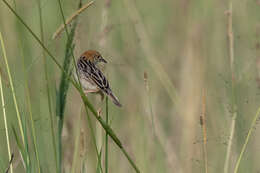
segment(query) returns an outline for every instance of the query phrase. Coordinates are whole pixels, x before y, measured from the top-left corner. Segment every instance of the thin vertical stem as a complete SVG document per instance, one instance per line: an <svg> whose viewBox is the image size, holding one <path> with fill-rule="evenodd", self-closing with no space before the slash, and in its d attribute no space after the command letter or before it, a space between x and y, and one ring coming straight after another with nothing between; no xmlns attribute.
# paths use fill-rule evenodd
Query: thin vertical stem
<svg viewBox="0 0 260 173"><path fill-rule="evenodd" d="M108 134L106 131L105 142L105 173L108 173ZM108 109L108 98L106 95L106 123L109 124L109 120Z"/></svg>
<svg viewBox="0 0 260 173"><path fill-rule="evenodd" d="M58 123L58 137L57 135L58 139L58 150L59 148L58 153L58 159L57 157L58 165L58 171L56 172L61 173L62 171L62 133L63 119L59 118Z"/></svg>
<svg viewBox="0 0 260 173"><path fill-rule="evenodd" d="M205 173L208 173L208 165L207 150L207 138L206 123L206 101L205 90L203 90L202 104L202 108L201 123L202 128L203 140L203 153L204 161Z"/></svg>
<svg viewBox="0 0 260 173"><path fill-rule="evenodd" d="M256 113L252 122L246 138L245 143L244 143L239 156L235 166L234 173L237 173L238 171L238 170L241 160L246 148L249 141L249 137L250 138L255 126L260 113L260 107L259 107Z"/></svg>
<svg viewBox="0 0 260 173"><path fill-rule="evenodd" d="M88 122L88 123L90 130L91 137L95 147L95 151L98 158L98 163L100 167L99 167L102 173L103 173L103 170L101 165L101 161L99 155L99 153L97 145L96 138L94 133L94 129L91 122L91 118L90 118L88 110L86 106L84 105L85 106L86 114Z"/></svg>
<svg viewBox="0 0 260 173"><path fill-rule="evenodd" d="M22 123L21 118L20 112L19 111L17 102L15 93L14 88L13 82L9 66L6 53L3 40L1 32L0 33L0 38L3 52L3 56L7 70L9 80L11 88L11 90L12 94L15 107L17 117L19 126L19 129L22 137L23 145L25 144L25 141Z"/></svg>
<svg viewBox="0 0 260 173"><path fill-rule="evenodd" d="M40 173L41 171L40 167L40 163L38 149L36 137L35 128L34 121L32 115L31 103L30 99L30 95L28 85L25 86L26 92L26 96L28 107L29 114L30 118L31 126L32 130L33 142L35 150L35 154L37 162L38 172Z"/></svg>
<svg viewBox="0 0 260 173"><path fill-rule="evenodd" d="M0 91L1 97L2 107L4 120L5 130L6 135L7 145L9 160L11 160L11 152L10 147L9 136L8 127L6 114L5 107L5 102L3 93L2 82L2 78L0 74ZM10 167L10 172L13 173L13 167L11 162ZM0 38L2 43L2 47L3 45L1 31L0 34Z"/></svg>
<svg viewBox="0 0 260 173"><path fill-rule="evenodd" d="M71 169L71 173L75 173L77 160L79 151L79 145L80 137L81 123L82 119L81 117L82 107L81 105L79 116L76 124L77 126L76 135L75 139L74 148L73 159Z"/></svg>
<svg viewBox="0 0 260 173"><path fill-rule="evenodd" d="M224 168L224 173L228 173L229 171L229 164L231 152L231 149L234 135L236 122L237 112L237 108L235 96L235 80L234 61L234 44L233 37L232 18L232 2L230 2L230 6L227 15L228 13L228 31L229 51L230 64L231 78L232 85L231 89L232 95L231 97L232 101L232 119L230 131L230 137L228 143L227 151L226 156Z"/></svg>

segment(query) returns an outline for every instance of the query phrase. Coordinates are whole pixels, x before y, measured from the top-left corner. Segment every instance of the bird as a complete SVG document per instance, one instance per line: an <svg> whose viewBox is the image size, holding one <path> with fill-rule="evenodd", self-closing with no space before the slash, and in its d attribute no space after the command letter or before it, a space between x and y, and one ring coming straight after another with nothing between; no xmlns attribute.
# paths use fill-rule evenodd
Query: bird
<svg viewBox="0 0 260 173"><path fill-rule="evenodd" d="M99 66L101 62L106 64L107 62L101 55L98 51L94 50L87 50L78 58L76 68L77 68L77 72L78 78L76 75L76 79L79 79L80 82L84 92L87 96L88 93L97 93L101 94L103 100L105 94L110 97L110 98L115 105L119 107L122 107L121 103L120 103L118 98L114 95L111 89L108 81L104 74L102 72Z"/></svg>

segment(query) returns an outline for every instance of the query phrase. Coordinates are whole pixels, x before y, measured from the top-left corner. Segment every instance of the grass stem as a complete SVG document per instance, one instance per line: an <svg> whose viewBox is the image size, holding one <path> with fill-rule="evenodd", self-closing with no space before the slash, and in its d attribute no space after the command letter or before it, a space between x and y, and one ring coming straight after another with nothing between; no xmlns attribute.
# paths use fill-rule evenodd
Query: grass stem
<svg viewBox="0 0 260 173"><path fill-rule="evenodd" d="M74 145L74 151L72 163L71 169L71 173L75 173L77 161L78 161L77 158L78 158L80 138L81 122L82 121L81 114L82 108L81 106L79 116L78 118L76 127L77 127L76 131L76 135Z"/></svg>
<svg viewBox="0 0 260 173"><path fill-rule="evenodd" d="M207 149L207 138L206 123L206 101L205 90L203 90L202 104L202 108L201 123L202 128L203 140L203 153L204 163L205 173L208 173L208 164Z"/></svg>
<svg viewBox="0 0 260 173"><path fill-rule="evenodd" d="M260 113L260 107L259 107L254 117L249 130L247 134L247 136L242 148L237 161L235 165L234 173L237 173L238 171L239 166L242 159L242 157L244 153L250 138L255 126Z"/></svg>
<svg viewBox="0 0 260 173"><path fill-rule="evenodd" d="M24 141L25 139L23 129L21 118L20 112L19 111L17 102L16 97L16 95L14 89L13 81L10 70L8 62L6 53L5 49L2 35L0 35L1 43L3 52L3 56L5 63L5 65L7 69L8 76L11 89L12 94L15 107L17 117L18 121L19 128L21 135L23 143L24 145L25 141Z"/></svg>
<svg viewBox="0 0 260 173"><path fill-rule="evenodd" d="M105 173L108 173L108 134L106 131L105 140ZM108 106L108 98L106 95L106 122L109 126L109 121Z"/></svg>
<svg viewBox="0 0 260 173"><path fill-rule="evenodd" d="M235 80L234 61L234 46L232 20L232 2L230 2L230 4L229 9L227 14L228 16L228 26L227 30L229 45L229 53L230 63L231 79L232 87L231 85L232 101L232 117L230 131L230 137L228 143L225 161L224 169L224 173L228 173L229 171L229 163L231 154L231 150L234 136L235 130L236 121L237 115L237 108L235 96Z"/></svg>
<svg viewBox="0 0 260 173"><path fill-rule="evenodd" d="M103 170L101 164L102 166L101 161L101 159L99 155L99 152L97 142L95 135L93 126L92 125L90 116L87 108L85 107L86 114L87 118L88 125L90 129L90 132L91 136L95 149L96 154L98 159L98 166L101 172L103 173Z"/></svg>
<svg viewBox="0 0 260 173"><path fill-rule="evenodd" d="M79 15L86 9L94 3L94 1L92 1L84 5L79 9L75 12L66 20L65 25L64 24L61 25L53 35L52 39L54 39L58 37L66 27L67 26L64 26L70 24L73 20L74 19Z"/></svg>
<svg viewBox="0 0 260 173"><path fill-rule="evenodd" d="M5 130L7 145L9 160L11 160L11 152L10 145L9 136L8 127L6 113L5 103L4 96L3 88L2 83L2 77L0 74L0 88L1 100L2 104L3 116L4 120ZM1 32L0 33L0 37L2 48L3 50L4 48L4 44ZM10 168L10 172L13 173L13 168L12 163L11 161ZM5 52L5 50L2 51Z"/></svg>

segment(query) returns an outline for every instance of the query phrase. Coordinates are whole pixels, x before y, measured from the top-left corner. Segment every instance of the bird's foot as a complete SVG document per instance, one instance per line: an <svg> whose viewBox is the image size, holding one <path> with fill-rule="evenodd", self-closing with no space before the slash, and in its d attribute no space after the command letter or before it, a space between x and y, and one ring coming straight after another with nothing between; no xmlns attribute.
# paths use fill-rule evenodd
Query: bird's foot
<svg viewBox="0 0 260 173"><path fill-rule="evenodd" d="M97 112L98 116L101 116L101 110L103 109L99 108L98 108Z"/></svg>

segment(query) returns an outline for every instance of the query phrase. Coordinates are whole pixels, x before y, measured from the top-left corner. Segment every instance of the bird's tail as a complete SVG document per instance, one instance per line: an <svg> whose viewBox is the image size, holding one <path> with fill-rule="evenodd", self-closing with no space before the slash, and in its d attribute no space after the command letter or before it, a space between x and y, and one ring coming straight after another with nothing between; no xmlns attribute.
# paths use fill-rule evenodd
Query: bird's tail
<svg viewBox="0 0 260 173"><path fill-rule="evenodd" d="M112 99L113 103L119 107L123 107L122 106L119 101L117 97L111 92L107 94L109 95L108 96Z"/></svg>

